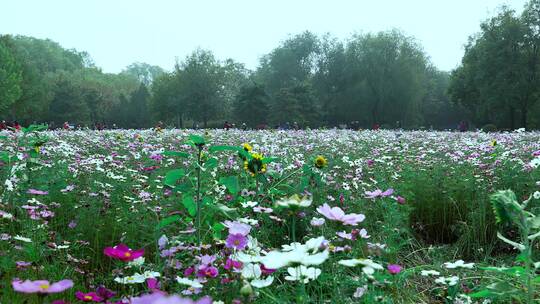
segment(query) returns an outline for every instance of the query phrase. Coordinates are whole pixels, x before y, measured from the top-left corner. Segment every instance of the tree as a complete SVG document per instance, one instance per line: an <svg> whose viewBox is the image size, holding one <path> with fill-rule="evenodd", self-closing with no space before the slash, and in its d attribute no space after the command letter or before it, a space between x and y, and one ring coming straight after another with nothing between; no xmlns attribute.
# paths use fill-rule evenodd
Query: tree
<svg viewBox="0 0 540 304"><path fill-rule="evenodd" d="M221 94L224 84L223 70L215 58L212 52L198 49L186 58L186 60L176 66L176 73L179 80L179 90L182 99L182 103L186 105L188 114L196 121L202 121L205 128L207 127L210 120L217 117L223 97Z"/></svg>
<svg viewBox="0 0 540 304"><path fill-rule="evenodd" d="M147 87L151 86L154 81L166 72L160 67L151 65L146 63L137 62L130 65L123 70L122 73L123 74L130 76L136 79Z"/></svg>
<svg viewBox="0 0 540 304"><path fill-rule="evenodd" d="M5 113L11 106L14 103L19 99L22 94L21 86L22 80L22 71L19 64L16 59L11 50L8 46L10 38L7 36L0 36L0 112Z"/></svg>
<svg viewBox="0 0 540 304"><path fill-rule="evenodd" d="M236 98L234 105L234 114L236 121L240 124L245 122L247 126L256 127L257 125L267 123L269 111L268 104L268 95L262 85L255 83L247 85L241 88Z"/></svg>
<svg viewBox="0 0 540 304"><path fill-rule="evenodd" d="M145 84L141 83L138 90L134 91L131 95L131 98L129 108L126 109L129 116L129 121L127 125L132 128L144 128L149 126L150 118L148 110L148 105L150 98L150 94Z"/></svg>

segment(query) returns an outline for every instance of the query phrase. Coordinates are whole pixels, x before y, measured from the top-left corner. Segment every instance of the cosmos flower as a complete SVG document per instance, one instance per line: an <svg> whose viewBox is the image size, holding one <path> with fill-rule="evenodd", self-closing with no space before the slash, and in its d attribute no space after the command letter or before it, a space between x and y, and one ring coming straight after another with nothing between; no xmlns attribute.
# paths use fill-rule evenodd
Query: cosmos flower
<svg viewBox="0 0 540 304"><path fill-rule="evenodd" d="M345 214L341 208L337 207L331 207L326 203L322 206L317 208L317 211L328 219L341 222L346 225L350 225L355 226L361 222L365 219L365 215L361 214L355 214L353 213L349 214Z"/></svg>
<svg viewBox="0 0 540 304"><path fill-rule="evenodd" d="M236 221L226 221L222 224L229 229L229 234L240 234L244 236L246 236L250 233L251 227L250 225Z"/></svg>
<svg viewBox="0 0 540 304"><path fill-rule="evenodd" d="M276 269L291 265L302 265L306 266L322 264L329 256L329 252L327 248L323 248L324 237L318 237L320 238L311 239L306 242L306 244L295 243L282 246L283 251L270 251L265 256L260 259L261 263L267 268L272 269Z"/></svg>
<svg viewBox="0 0 540 304"><path fill-rule="evenodd" d="M322 226L325 222L324 218L315 218L314 216L310 222L311 225L315 227Z"/></svg>
<svg viewBox="0 0 540 304"><path fill-rule="evenodd" d="M239 233L237 234L229 234L229 235L226 240L226 245L224 245L228 248L233 248L239 250L244 250L247 245L247 238L243 235Z"/></svg>
<svg viewBox="0 0 540 304"><path fill-rule="evenodd" d="M387 197L393 194L394 193L394 189L390 188L383 192L382 190L378 189L377 189L373 191L367 191L365 192L366 198L372 199L380 197Z"/></svg>
<svg viewBox="0 0 540 304"><path fill-rule="evenodd" d="M69 288L73 287L73 280L62 280L58 282L52 284L46 280L39 280L33 281L27 280L23 281L17 280L12 281L12 286L15 291L23 293L40 293L44 294L51 293L59 293L64 291Z"/></svg>
<svg viewBox="0 0 540 304"><path fill-rule="evenodd" d="M36 195L48 195L48 191L44 191L35 189L28 189L27 193L29 194Z"/></svg>
<svg viewBox="0 0 540 304"><path fill-rule="evenodd" d="M389 264L387 267L388 272L393 275L397 274L401 272L402 268L400 265L394 264Z"/></svg>
<svg viewBox="0 0 540 304"><path fill-rule="evenodd" d="M117 259L125 262L132 261L144 255L144 249L134 250L130 249L130 248L123 244L119 244L119 245L112 247L106 247L104 250L104 254L114 259Z"/></svg>
<svg viewBox="0 0 540 304"><path fill-rule="evenodd" d="M97 294L98 293L92 292L84 293L80 291L78 291L75 293L75 297L80 300L84 302L102 302L104 299Z"/></svg>
<svg viewBox="0 0 540 304"><path fill-rule="evenodd" d="M362 270L366 275L371 276L375 271L376 270L384 270L383 266L379 264L374 262L370 259L350 259L346 260L342 260L338 261L338 264L348 267L354 267L358 265L362 265Z"/></svg>
<svg viewBox="0 0 540 304"><path fill-rule="evenodd" d="M308 267L301 265L297 267L291 267L287 268L287 271L289 275L285 276L285 279L291 281L300 281L304 283L308 283L310 280L314 280L321 274L321 270L317 268L312 267Z"/></svg>
<svg viewBox="0 0 540 304"><path fill-rule="evenodd" d="M474 263L466 263L462 260L458 260L455 262L447 262L443 264L445 268L451 269L460 268L466 268L471 269L474 267Z"/></svg>

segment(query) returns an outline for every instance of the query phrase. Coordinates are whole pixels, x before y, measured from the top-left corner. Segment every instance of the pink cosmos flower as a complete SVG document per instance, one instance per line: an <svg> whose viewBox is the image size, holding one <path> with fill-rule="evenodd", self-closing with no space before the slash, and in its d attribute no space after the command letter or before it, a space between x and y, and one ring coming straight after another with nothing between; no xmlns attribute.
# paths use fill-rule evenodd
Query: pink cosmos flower
<svg viewBox="0 0 540 304"><path fill-rule="evenodd" d="M106 247L104 250L104 254L114 259L117 259L125 262L128 261L132 261L144 255L144 249L134 250L130 249L130 248L123 244L119 244L119 245L112 247Z"/></svg>
<svg viewBox="0 0 540 304"><path fill-rule="evenodd" d="M390 274L394 275L400 273L402 269L403 268L399 265L395 264L389 264L387 267L388 270Z"/></svg>
<svg viewBox="0 0 540 304"><path fill-rule="evenodd" d="M48 191L44 191L35 189L30 189L26 192L29 194L38 195L48 195Z"/></svg>
<svg viewBox="0 0 540 304"><path fill-rule="evenodd" d="M236 221L230 222L232 221L225 221L223 225L229 229L229 234L240 234L244 236L246 236L250 233L251 227L252 226Z"/></svg>
<svg viewBox="0 0 540 304"><path fill-rule="evenodd" d="M346 225L350 225L355 226L360 222L361 222L365 219L365 215L352 213L350 214L345 214L341 208L337 207L331 207L326 203L322 206L317 208L317 211L328 219L331 220L339 221Z"/></svg>
<svg viewBox="0 0 540 304"><path fill-rule="evenodd" d="M12 286L15 291L23 293L40 293L44 294L51 293L58 293L70 288L73 287L73 280L62 280L58 282L52 284L46 280L38 280L34 281L26 280L24 282L19 280L12 281Z"/></svg>
<svg viewBox="0 0 540 304"><path fill-rule="evenodd" d="M403 204L402 205L406 203L406 199L400 196L398 196L397 195L396 200L399 204Z"/></svg>
<svg viewBox="0 0 540 304"><path fill-rule="evenodd" d="M240 234L229 234L229 236L227 237L225 246L228 248L233 248L238 250L242 250L246 248L247 244L247 239L244 235Z"/></svg>
<svg viewBox="0 0 540 304"><path fill-rule="evenodd" d="M391 195L394 193L394 189L390 188L383 192L382 190L378 189L377 189L374 191L367 191L365 192L366 196L366 198L370 198L371 199L379 197L386 197Z"/></svg>
<svg viewBox="0 0 540 304"><path fill-rule="evenodd" d="M102 302L104 299L98 295L96 294L98 293L92 292L84 293L80 291L78 291L75 293L75 297L80 300L84 302Z"/></svg>

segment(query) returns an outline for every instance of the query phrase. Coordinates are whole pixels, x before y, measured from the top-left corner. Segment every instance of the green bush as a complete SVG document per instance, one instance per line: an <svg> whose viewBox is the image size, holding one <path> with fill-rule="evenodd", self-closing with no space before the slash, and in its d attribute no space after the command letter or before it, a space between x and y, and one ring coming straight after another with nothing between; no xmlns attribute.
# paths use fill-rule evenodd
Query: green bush
<svg viewBox="0 0 540 304"><path fill-rule="evenodd" d="M485 132L497 132L498 129L496 125L492 124L488 124L484 125L481 129Z"/></svg>

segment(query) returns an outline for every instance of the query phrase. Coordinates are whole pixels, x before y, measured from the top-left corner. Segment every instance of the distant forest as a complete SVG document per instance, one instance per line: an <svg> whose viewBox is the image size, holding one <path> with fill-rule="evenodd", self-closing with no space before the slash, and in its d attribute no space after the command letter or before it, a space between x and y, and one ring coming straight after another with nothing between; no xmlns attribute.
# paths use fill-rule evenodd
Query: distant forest
<svg viewBox="0 0 540 304"><path fill-rule="evenodd" d="M65 49L54 41L22 36L0 35L0 119L15 120L22 124L45 123L60 126L65 122L93 127L97 123L124 128L142 128L154 126L160 120L165 126L186 127L221 127L225 121L250 127L273 126L296 122L300 127L330 127L345 125L366 128L378 125L384 128L424 128L443 129L456 128L459 122L465 121L472 127L492 129L540 128L540 58L540 0L529 1L521 15L506 7L480 25L480 31L467 39L461 66L450 72L437 70L416 40L397 30L374 33L356 34L343 41L329 35L319 36L306 32L288 38L261 59L256 70L249 70L243 64L230 59L220 61L208 50L198 49L175 65L171 72L145 63L133 63L117 74L104 73L85 52Z"/></svg>

